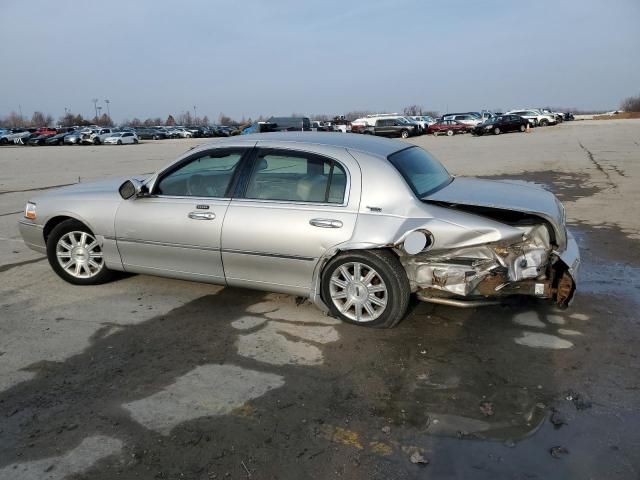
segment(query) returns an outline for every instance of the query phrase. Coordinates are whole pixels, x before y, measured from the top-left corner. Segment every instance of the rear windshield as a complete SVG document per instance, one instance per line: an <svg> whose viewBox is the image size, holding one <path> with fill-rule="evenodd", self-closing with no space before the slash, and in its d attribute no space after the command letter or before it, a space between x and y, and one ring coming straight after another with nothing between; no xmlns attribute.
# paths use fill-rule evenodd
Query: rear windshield
<svg viewBox="0 0 640 480"><path fill-rule="evenodd" d="M402 175L417 197L421 198L447 185L451 180L451 176L441 163L436 160L426 151L418 147L411 147L390 155L388 159Z"/></svg>

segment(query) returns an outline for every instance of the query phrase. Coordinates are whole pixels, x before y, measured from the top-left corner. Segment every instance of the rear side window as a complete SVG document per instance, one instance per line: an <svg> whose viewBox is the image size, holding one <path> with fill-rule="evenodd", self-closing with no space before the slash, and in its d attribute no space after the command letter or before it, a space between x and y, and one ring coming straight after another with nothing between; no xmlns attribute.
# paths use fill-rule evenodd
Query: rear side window
<svg viewBox="0 0 640 480"><path fill-rule="evenodd" d="M448 172L441 163L436 160L426 151L418 147L411 147L390 155L388 159L400 173L418 198L423 197L443 187L449 183L451 178Z"/></svg>
<svg viewBox="0 0 640 480"><path fill-rule="evenodd" d="M330 159L320 156L303 152L275 151L264 151L258 155L249 180L245 197L251 199L300 202L327 203L342 204L344 200L346 187L346 173L342 166Z"/></svg>

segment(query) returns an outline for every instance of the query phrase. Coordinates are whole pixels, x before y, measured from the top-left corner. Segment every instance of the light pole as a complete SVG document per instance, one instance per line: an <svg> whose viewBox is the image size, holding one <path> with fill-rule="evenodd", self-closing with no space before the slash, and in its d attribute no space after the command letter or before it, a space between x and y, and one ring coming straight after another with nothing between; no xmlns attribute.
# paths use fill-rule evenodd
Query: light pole
<svg viewBox="0 0 640 480"><path fill-rule="evenodd" d="M105 99L104 101L107 107L107 114L110 119L110 101L109 99Z"/></svg>
<svg viewBox="0 0 640 480"><path fill-rule="evenodd" d="M197 124L196 120L197 118L197 109L196 105L193 106L194 112L194 124Z"/></svg>
<svg viewBox="0 0 640 480"><path fill-rule="evenodd" d="M96 120L98 116L98 111L97 104L98 100L99 99L95 98L91 100L94 104L95 116Z"/></svg>

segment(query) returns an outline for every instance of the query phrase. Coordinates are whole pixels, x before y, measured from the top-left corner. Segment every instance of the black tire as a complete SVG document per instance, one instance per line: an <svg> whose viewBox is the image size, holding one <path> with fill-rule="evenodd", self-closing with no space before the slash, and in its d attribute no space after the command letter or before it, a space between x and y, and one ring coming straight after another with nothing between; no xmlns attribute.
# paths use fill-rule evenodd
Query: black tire
<svg viewBox="0 0 640 480"><path fill-rule="evenodd" d="M498 135L502 132L501 131L499 127L495 127L493 130L494 135Z"/></svg>
<svg viewBox="0 0 640 480"><path fill-rule="evenodd" d="M432 133L434 137L437 137L438 135L438 131L435 131L434 129L433 133Z"/></svg>
<svg viewBox="0 0 640 480"><path fill-rule="evenodd" d="M525 132L526 130L526 126L523 124L521 124L519 128L520 132Z"/></svg>
<svg viewBox="0 0 640 480"><path fill-rule="evenodd" d="M544 127L548 125L549 124L548 120L544 119L542 119L541 121L540 119L539 126Z"/></svg>
<svg viewBox="0 0 640 480"><path fill-rule="evenodd" d="M100 145L101 143L99 138L97 137L96 137L93 142L95 146L96 145Z"/></svg>
<svg viewBox="0 0 640 480"><path fill-rule="evenodd" d="M84 232L92 236L95 236L85 224L73 219L63 221L52 230L47 239L47 255L49 263L56 274L69 283L76 285L95 285L107 282L113 278L114 272L110 271L104 263L104 259L102 259L102 266L100 270L92 276L88 278L80 278L70 275L63 267L58 260L57 251L58 243L60 239L71 232Z"/></svg>
<svg viewBox="0 0 640 480"><path fill-rule="evenodd" d="M409 137L409 133L408 130L404 129L402 130L401 131L401 138L405 139Z"/></svg>
<svg viewBox="0 0 640 480"><path fill-rule="evenodd" d="M450 129L446 131L446 135L448 136L452 136L456 133L452 130Z"/></svg>
<svg viewBox="0 0 640 480"><path fill-rule="evenodd" d="M118 140L117 143L117 145L122 145L122 143L123 145L122 140Z"/></svg>
<svg viewBox="0 0 640 480"><path fill-rule="evenodd" d="M138 142L139 144L138 139L134 138L133 141L134 144L138 144Z"/></svg>
<svg viewBox="0 0 640 480"><path fill-rule="evenodd" d="M387 250L356 250L342 253L333 258L325 267L322 274L321 285L322 298L329 309L332 316L352 324L376 328L392 328L402 320L408 308L410 297L410 287L406 272L395 255ZM386 304L375 319L367 321L357 321L345 315L339 310L331 296L331 277L341 267L355 262L360 264L366 269L373 269L383 282L386 289ZM346 311L350 311L350 307Z"/></svg>
<svg viewBox="0 0 640 480"><path fill-rule="evenodd" d="M154 135L153 138L153 140L158 140L158 136Z"/></svg>
<svg viewBox="0 0 640 480"><path fill-rule="evenodd" d="M1 138L0 141L0 145L5 145L9 143L8 139L6 138Z"/></svg>

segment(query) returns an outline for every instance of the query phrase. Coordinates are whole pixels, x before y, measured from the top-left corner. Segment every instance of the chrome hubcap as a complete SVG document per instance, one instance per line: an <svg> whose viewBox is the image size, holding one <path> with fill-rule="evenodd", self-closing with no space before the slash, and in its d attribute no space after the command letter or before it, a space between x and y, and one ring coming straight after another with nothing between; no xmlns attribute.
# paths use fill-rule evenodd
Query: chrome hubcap
<svg viewBox="0 0 640 480"><path fill-rule="evenodd" d="M350 262L342 265L333 272L330 279L330 294L332 302L339 311L348 318L357 322L369 322L378 318L384 311L387 305L388 295L387 287L379 274L372 268L365 264L357 262Z"/></svg>
<svg viewBox="0 0 640 480"><path fill-rule="evenodd" d="M70 275L76 278L91 278L98 274L104 266L103 254L100 246L95 238L91 234L80 231L73 231L62 236L58 241L56 247L56 256L59 263L64 270Z"/></svg>

